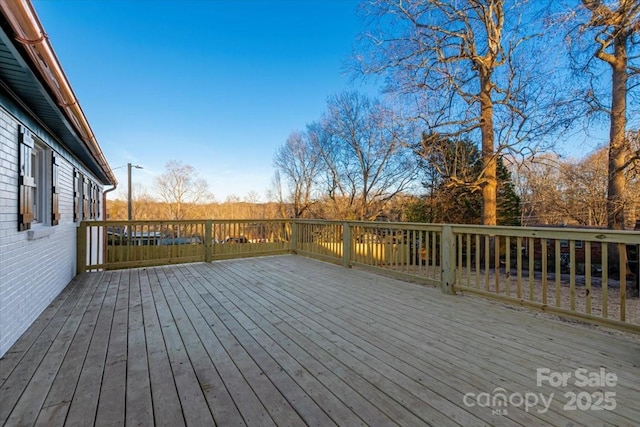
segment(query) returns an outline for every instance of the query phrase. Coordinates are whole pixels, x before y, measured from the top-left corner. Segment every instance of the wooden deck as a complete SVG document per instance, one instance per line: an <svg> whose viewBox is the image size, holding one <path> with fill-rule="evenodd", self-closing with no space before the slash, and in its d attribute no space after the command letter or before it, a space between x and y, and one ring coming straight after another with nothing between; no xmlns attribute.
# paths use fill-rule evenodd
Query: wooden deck
<svg viewBox="0 0 640 427"><path fill-rule="evenodd" d="M0 361L0 425L90 426L97 425L235 426L240 425L341 425L470 426L479 425L566 426L637 425L640 417L640 341L637 336L607 333L597 329L546 318L538 313L517 310L473 297L443 295L439 290L291 255L84 274L75 279ZM565 385L537 384L537 368L571 375ZM580 385L580 373L590 375L591 385ZM500 393L506 395L507 403L501 406ZM547 411L541 399L551 403Z"/></svg>

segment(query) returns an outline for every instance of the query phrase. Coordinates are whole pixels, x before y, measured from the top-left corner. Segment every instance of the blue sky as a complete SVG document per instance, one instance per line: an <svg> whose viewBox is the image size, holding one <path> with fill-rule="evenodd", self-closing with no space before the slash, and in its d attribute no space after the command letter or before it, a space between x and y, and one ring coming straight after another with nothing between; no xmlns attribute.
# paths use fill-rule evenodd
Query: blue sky
<svg viewBox="0 0 640 427"><path fill-rule="evenodd" d="M118 168L129 162L143 166L145 170L134 170L132 181L152 190L154 177L163 172L166 162L175 159L191 165L207 180L216 199L223 202L229 194L244 197L251 190L263 198L273 175L272 159L277 146L285 141L290 132L318 119L324 110L328 96L352 87L345 65L361 27L356 0L179 0L171 1L129 0L33 0L35 8L108 161L115 170L121 190L126 188L126 167Z"/></svg>

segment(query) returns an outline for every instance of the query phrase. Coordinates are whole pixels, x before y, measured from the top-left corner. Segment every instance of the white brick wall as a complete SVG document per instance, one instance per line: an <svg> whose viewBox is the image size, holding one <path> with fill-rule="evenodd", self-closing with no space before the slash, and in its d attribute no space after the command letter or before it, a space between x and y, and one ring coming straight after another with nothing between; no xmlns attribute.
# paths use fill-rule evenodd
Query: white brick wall
<svg viewBox="0 0 640 427"><path fill-rule="evenodd" d="M0 357L8 351L10 347L47 306L64 288L75 275L76 225L73 221L73 166L70 162L71 157L66 153L60 151L60 147L55 147L61 155L59 170L59 208L61 216L59 225L52 227L54 234L35 240L28 240L28 232L18 232L17 224L18 182L18 131L19 121L0 107Z"/></svg>

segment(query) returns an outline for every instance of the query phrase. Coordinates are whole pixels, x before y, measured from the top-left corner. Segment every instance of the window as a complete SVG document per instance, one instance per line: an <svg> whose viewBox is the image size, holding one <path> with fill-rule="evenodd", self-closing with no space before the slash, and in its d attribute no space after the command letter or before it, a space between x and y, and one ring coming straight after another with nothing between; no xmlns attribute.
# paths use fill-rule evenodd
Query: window
<svg viewBox="0 0 640 427"><path fill-rule="evenodd" d="M60 191L58 177L59 157L56 153L52 153L51 163L52 167L51 174L51 191L52 195L51 206L51 225L58 225L60 220L59 203L59 193Z"/></svg>
<svg viewBox="0 0 640 427"><path fill-rule="evenodd" d="M33 198L36 183L34 178L32 153L34 146L34 141L29 131L20 126L19 133L19 178L18 182L19 190L18 199L19 197L18 208L18 231L29 230L34 219L34 214L33 210L34 202Z"/></svg>
<svg viewBox="0 0 640 427"><path fill-rule="evenodd" d="M31 229L32 224L57 225L59 220L58 201L58 172L57 157L53 151L39 140L27 129L21 126L19 130L19 187L18 196L19 200L18 225L18 230L23 231Z"/></svg>
<svg viewBox="0 0 640 427"><path fill-rule="evenodd" d="M577 241L574 241L575 245L575 248L582 248L583 246L583 241L579 240L575 240ZM569 247L569 240L561 240L561 247L565 248Z"/></svg>
<svg viewBox="0 0 640 427"><path fill-rule="evenodd" d="M46 148L35 141L34 147L32 150L32 168L35 185L32 189L33 193L32 200L33 206L32 210L33 214L33 221L36 223L47 223L47 200L48 192L47 177L48 175L46 158L48 154Z"/></svg>

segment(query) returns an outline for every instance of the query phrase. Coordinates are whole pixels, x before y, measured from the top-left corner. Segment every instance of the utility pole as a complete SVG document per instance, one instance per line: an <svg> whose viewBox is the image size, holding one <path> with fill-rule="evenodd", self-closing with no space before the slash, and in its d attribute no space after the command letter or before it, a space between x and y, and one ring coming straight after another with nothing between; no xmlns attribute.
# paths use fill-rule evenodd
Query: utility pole
<svg viewBox="0 0 640 427"><path fill-rule="evenodd" d="M127 245L132 245L132 226L130 222L132 221L132 180L131 176L132 166L138 169L142 169L142 167L138 165L133 165L130 163L127 164L128 177L127 182L128 180L128 193L127 200L128 220L129 222L127 226Z"/></svg>
<svg viewBox="0 0 640 427"><path fill-rule="evenodd" d="M127 180L128 184L128 194L127 201L128 217L128 221L132 221L132 168L141 169L143 169L143 167L138 165L133 165L130 163L127 164L128 178Z"/></svg>

